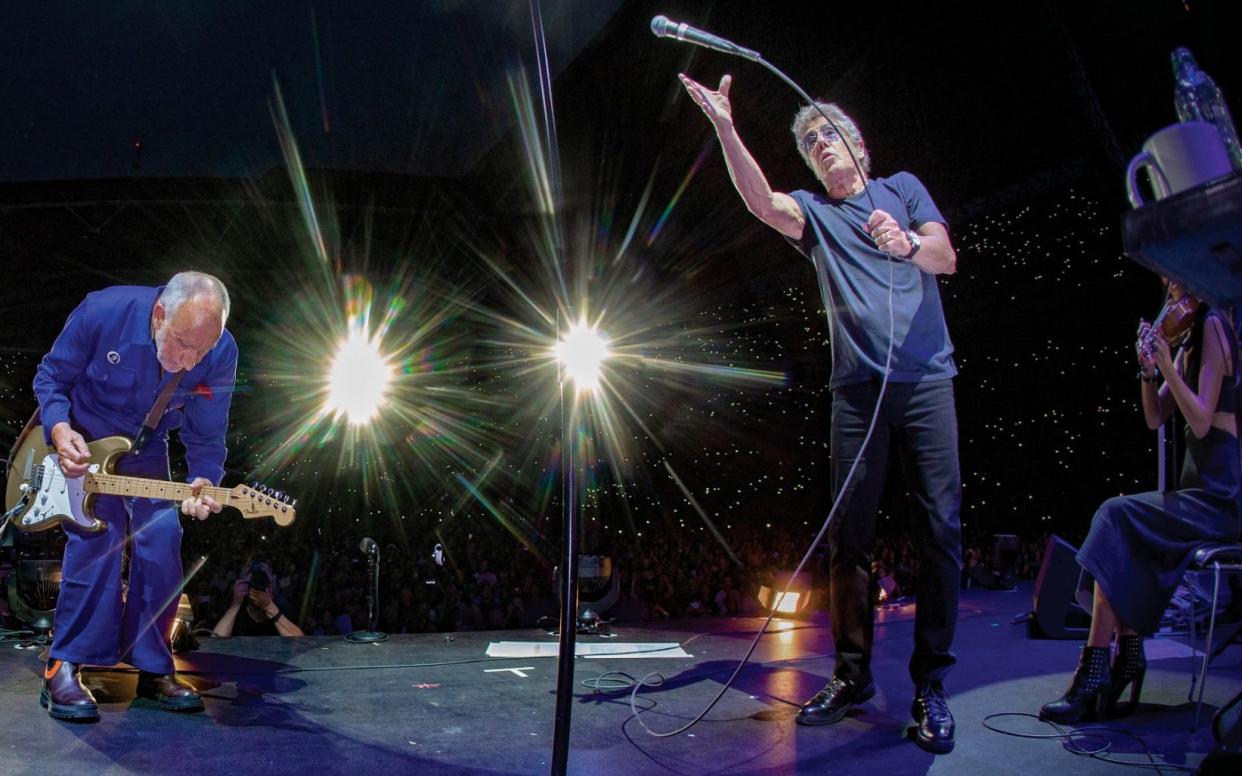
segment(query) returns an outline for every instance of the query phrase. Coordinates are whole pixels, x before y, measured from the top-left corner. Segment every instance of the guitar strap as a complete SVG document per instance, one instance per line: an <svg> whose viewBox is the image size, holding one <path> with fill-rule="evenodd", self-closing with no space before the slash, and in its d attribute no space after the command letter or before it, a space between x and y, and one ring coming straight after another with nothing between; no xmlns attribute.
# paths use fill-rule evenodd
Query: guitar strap
<svg viewBox="0 0 1242 776"><path fill-rule="evenodd" d="M153 432L170 400L173 393L179 384L185 371L178 371L172 375L168 382L157 397L136 437L130 450L130 455L137 455L141 453L144 446Z"/></svg>

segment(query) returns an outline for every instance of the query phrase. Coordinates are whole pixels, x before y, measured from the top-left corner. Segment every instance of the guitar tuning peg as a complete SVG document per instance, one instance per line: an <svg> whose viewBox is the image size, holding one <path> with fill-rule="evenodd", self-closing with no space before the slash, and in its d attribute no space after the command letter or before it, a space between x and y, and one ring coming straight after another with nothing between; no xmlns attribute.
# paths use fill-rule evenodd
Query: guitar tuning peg
<svg viewBox="0 0 1242 776"><path fill-rule="evenodd" d="M290 507L296 507L297 503L298 500L295 498L290 501Z"/></svg>
<svg viewBox="0 0 1242 776"><path fill-rule="evenodd" d="M263 484L259 484L258 489L261 493L266 494L269 492L267 486Z"/></svg>
<svg viewBox="0 0 1242 776"><path fill-rule="evenodd" d="M251 481L251 489L255 490L259 490L259 485L258 481Z"/></svg>

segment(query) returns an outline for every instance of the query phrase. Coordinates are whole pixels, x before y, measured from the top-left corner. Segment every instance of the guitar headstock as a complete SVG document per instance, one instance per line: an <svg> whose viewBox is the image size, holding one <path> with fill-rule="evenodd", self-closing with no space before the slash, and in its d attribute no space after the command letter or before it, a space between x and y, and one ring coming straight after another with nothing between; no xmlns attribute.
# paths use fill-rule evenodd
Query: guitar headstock
<svg viewBox="0 0 1242 776"><path fill-rule="evenodd" d="M249 485L237 485L229 491L229 505L236 507L248 519L272 517L279 526L289 526L296 518L296 500L283 493L255 482Z"/></svg>

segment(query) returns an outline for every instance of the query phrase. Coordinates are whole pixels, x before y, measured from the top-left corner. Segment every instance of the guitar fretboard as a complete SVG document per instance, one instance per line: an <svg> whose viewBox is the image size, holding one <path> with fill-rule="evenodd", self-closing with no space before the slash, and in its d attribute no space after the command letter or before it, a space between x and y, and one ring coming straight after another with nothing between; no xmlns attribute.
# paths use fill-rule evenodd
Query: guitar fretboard
<svg viewBox="0 0 1242 776"><path fill-rule="evenodd" d="M126 476L97 473L89 473L84 476L83 488L84 492L93 493L181 501L194 495L190 484ZM222 505L230 505L232 493L229 489L218 487L206 486L201 489L200 494L210 496Z"/></svg>

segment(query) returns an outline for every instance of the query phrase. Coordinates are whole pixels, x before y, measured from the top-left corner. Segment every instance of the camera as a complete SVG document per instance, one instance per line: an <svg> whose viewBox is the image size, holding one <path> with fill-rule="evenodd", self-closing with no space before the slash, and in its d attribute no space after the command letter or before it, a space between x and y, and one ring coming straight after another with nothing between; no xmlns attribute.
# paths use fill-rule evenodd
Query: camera
<svg viewBox="0 0 1242 776"><path fill-rule="evenodd" d="M270 580L266 572L260 569L254 569L251 573L249 583L251 589L267 590L270 585Z"/></svg>

